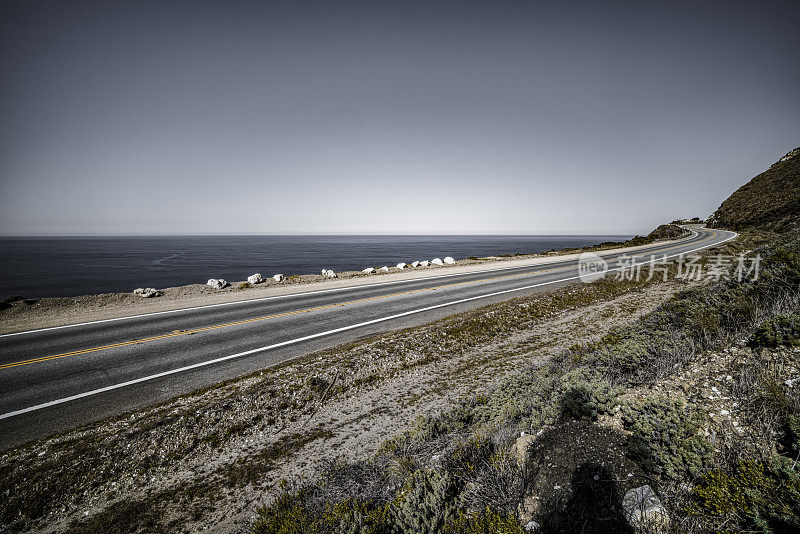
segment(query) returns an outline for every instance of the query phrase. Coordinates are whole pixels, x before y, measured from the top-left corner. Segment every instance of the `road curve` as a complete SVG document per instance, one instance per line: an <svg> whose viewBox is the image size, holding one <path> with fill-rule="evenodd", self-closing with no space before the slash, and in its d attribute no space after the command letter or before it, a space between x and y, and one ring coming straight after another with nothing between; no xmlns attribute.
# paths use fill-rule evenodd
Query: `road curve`
<svg viewBox="0 0 800 534"><path fill-rule="evenodd" d="M377 332L415 325L497 301L578 281L578 261L553 259L553 263L459 274L444 278L403 280L397 283L353 286L336 292L324 291L282 296L272 299L143 316L0 336L0 449L108 416L118 414L266 367L306 353ZM641 248L627 256L617 253L601 254L613 271L633 262L638 264L708 248L737 237L735 233L720 230L698 229L691 236L677 242Z"/></svg>

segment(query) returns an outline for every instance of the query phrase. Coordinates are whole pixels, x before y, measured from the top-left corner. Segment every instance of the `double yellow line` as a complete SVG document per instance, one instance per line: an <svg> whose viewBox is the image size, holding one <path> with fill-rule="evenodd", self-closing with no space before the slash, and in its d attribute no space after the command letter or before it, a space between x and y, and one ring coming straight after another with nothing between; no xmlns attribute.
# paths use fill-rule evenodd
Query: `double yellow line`
<svg viewBox="0 0 800 534"><path fill-rule="evenodd" d="M564 267L486 278L470 281L459 282L426 288L406 291L315 307L264 316L188 330L176 330L166 334L133 340L97 347L84 349L4 364L0 365L0 370L26 365L45 362L56 359L144 343L204 332L234 326L310 312L377 300L460 286L464 285L541 274L574 268L573 264ZM646 255L685 246L684 244L641 252ZM716 231L710 236L696 243L700 243L716 237ZM613 261L623 255L608 260Z"/></svg>

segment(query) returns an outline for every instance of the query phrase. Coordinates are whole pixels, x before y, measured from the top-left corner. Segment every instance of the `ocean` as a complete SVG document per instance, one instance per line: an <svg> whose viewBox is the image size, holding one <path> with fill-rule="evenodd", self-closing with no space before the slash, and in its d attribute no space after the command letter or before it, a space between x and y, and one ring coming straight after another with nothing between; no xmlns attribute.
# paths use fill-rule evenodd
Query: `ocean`
<svg viewBox="0 0 800 534"><path fill-rule="evenodd" d="M475 256L540 252L548 250L589 245L607 241L622 241L632 236L610 235L558 236L459 235L433 236L324 235L239 236L220 236L41 237L0 238L0 299L15 295L27 297L61 297L112 292L129 292L138 287L160 288L206 282L210 278L223 278L231 282L245 279L248 275L259 272L265 277L278 273L291 274L318 273L324 268L340 271L353 270L449 256L459 259Z"/></svg>

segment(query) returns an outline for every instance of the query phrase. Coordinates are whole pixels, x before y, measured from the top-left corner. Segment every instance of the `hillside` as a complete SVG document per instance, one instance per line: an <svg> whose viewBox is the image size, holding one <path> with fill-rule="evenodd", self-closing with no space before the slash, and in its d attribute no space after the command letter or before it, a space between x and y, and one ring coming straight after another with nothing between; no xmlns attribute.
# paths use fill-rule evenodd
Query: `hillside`
<svg viewBox="0 0 800 534"><path fill-rule="evenodd" d="M690 232L674 224L662 224L652 231L647 237L654 241L679 239L689 234Z"/></svg>
<svg viewBox="0 0 800 534"><path fill-rule="evenodd" d="M800 148L796 148L788 153L766 171L758 175L734 192L717 210L708 220L709 226L736 230L751 228L781 232L796 227L800 212Z"/></svg>

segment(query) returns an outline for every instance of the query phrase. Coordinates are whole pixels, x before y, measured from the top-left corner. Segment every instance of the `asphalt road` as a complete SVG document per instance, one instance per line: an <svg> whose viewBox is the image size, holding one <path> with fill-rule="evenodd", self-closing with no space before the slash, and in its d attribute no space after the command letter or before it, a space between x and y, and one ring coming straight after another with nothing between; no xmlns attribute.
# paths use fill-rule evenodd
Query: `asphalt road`
<svg viewBox="0 0 800 534"><path fill-rule="evenodd" d="M527 267L503 268L425 279L357 286L336 291L319 291L248 302L130 318L111 322L99 322L0 336L0 448L5 448L112 415L115 415L279 363L287 359L378 332L422 324L438 318L494 302L579 281L578 261L555 260L551 263ZM715 245L735 237L733 232L699 229L696 234L677 243L654 245L621 258L619 254L601 254L612 271L625 265L676 256Z"/></svg>

